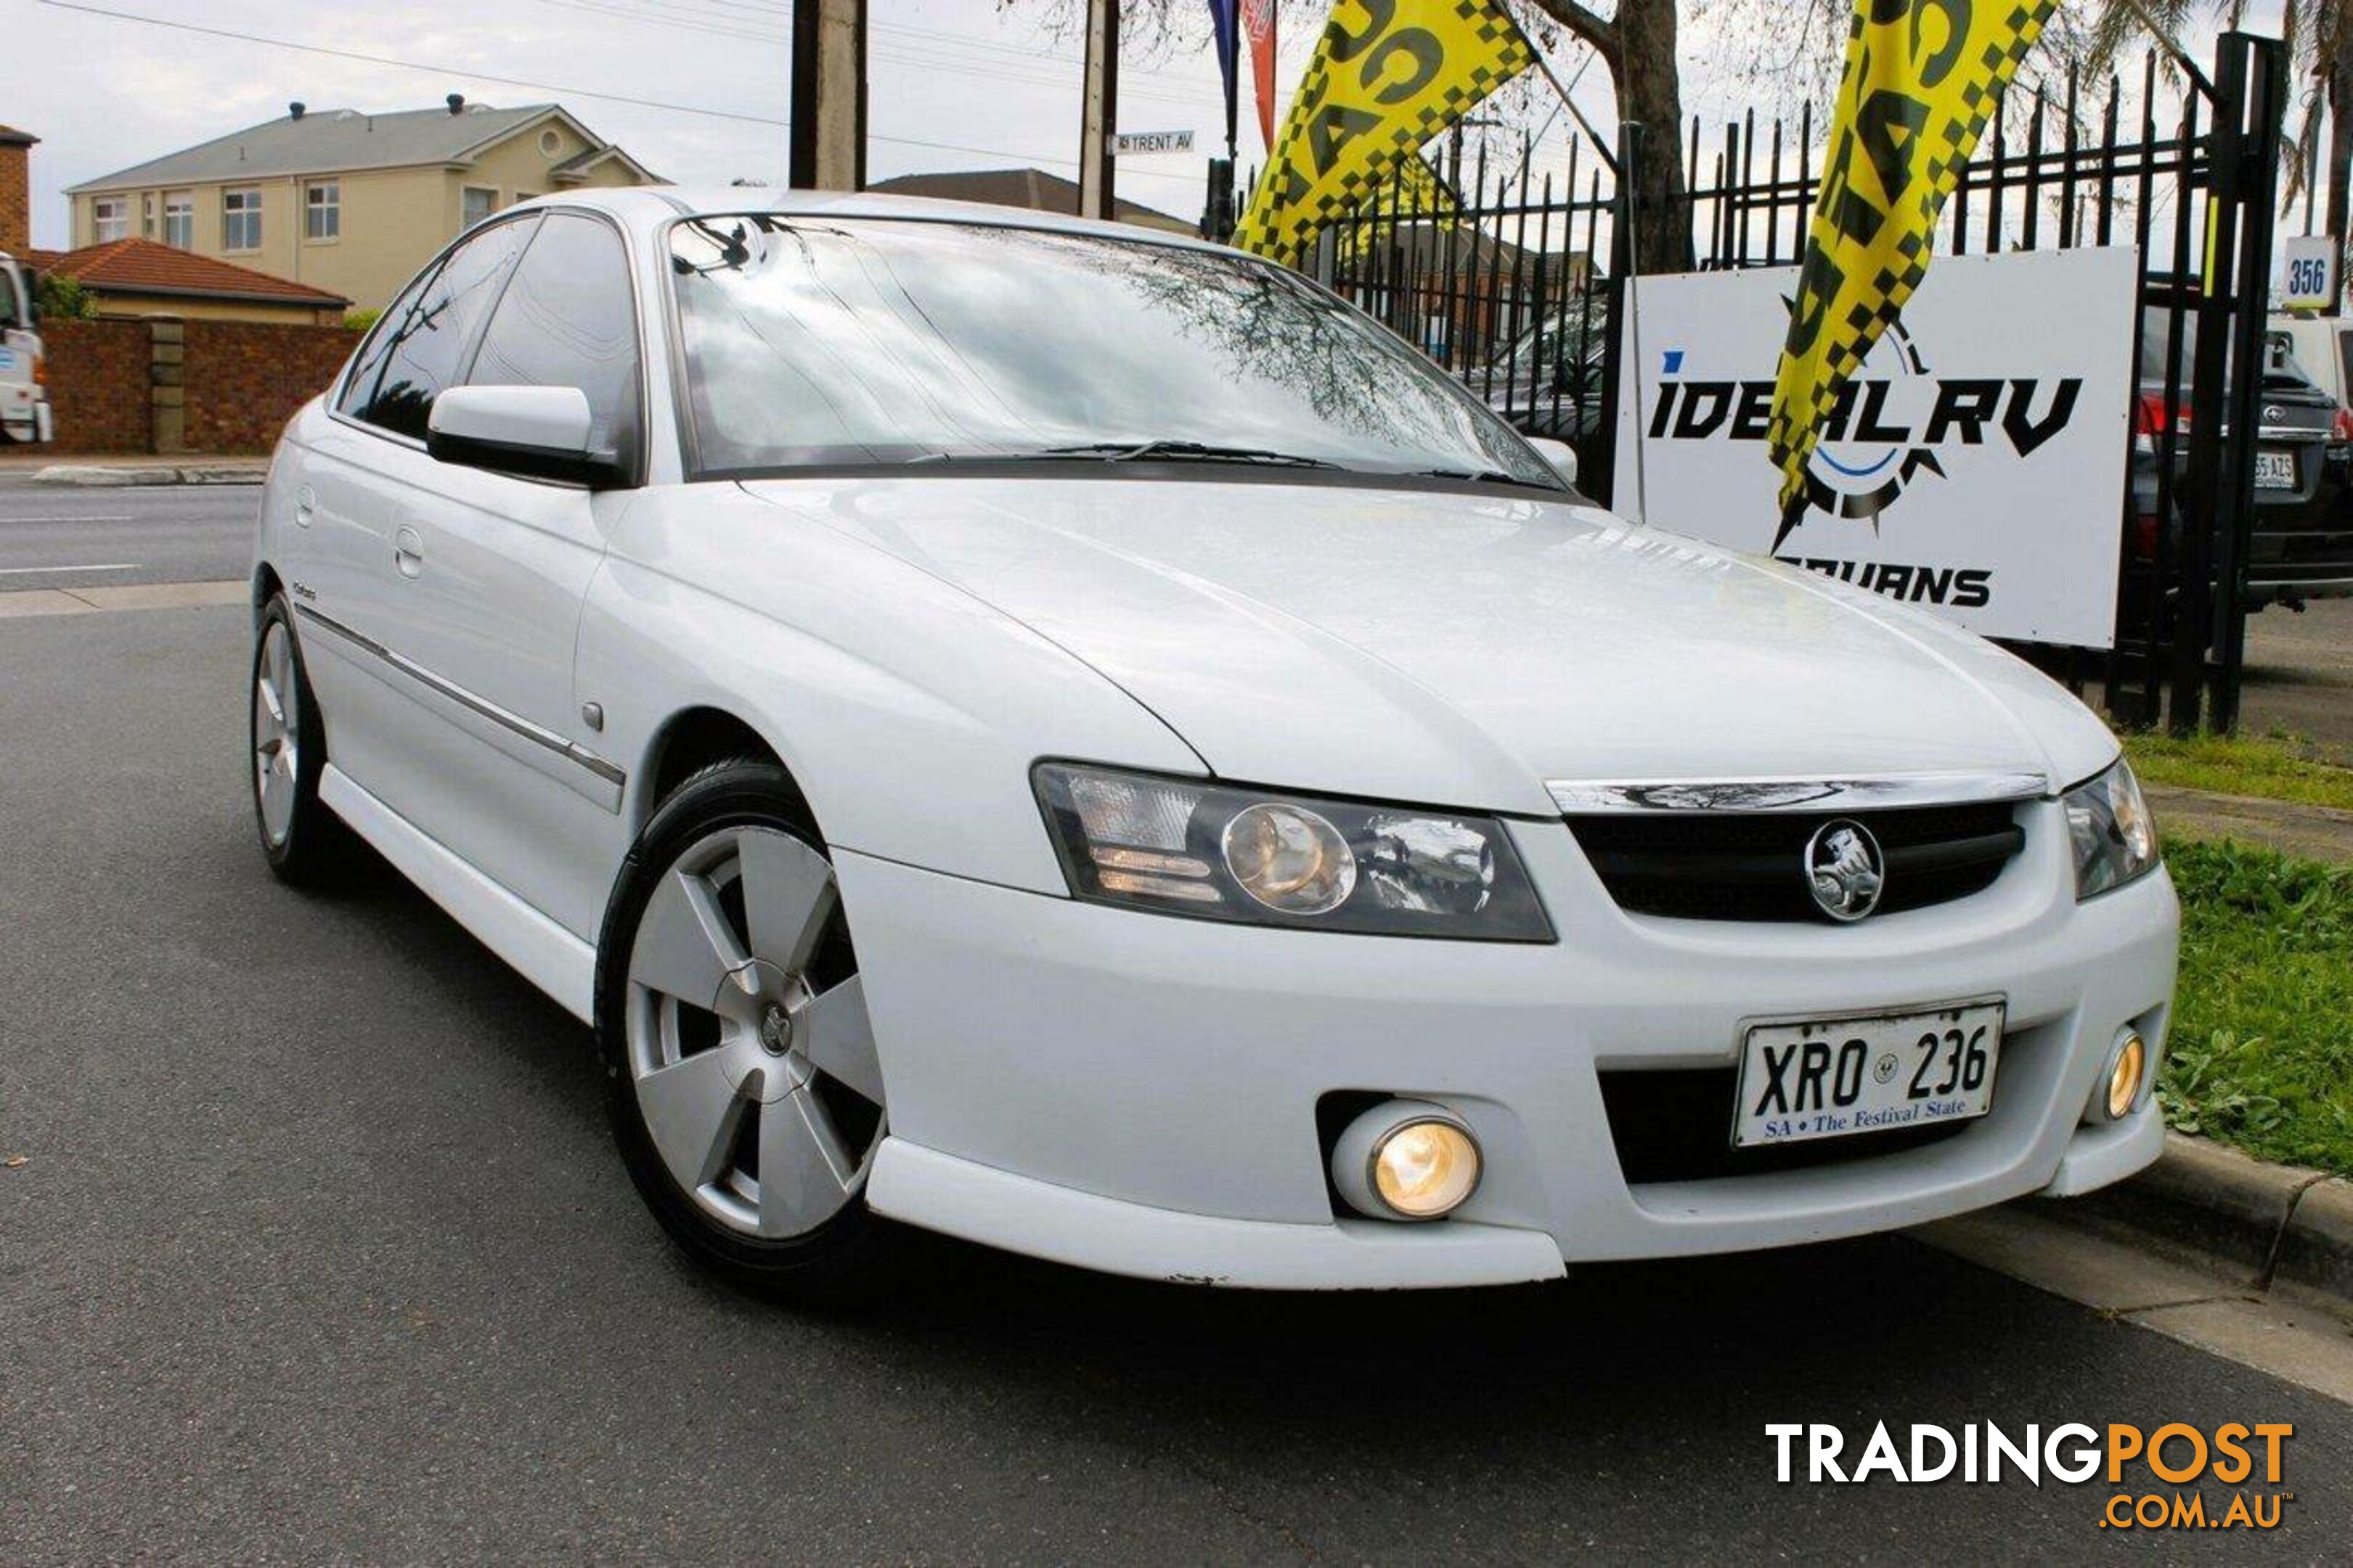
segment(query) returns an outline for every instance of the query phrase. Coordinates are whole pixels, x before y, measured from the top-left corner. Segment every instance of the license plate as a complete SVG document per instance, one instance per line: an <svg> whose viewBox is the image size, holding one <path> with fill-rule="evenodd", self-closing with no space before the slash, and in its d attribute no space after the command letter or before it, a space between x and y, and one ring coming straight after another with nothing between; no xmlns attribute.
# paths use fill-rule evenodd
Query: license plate
<svg viewBox="0 0 2353 1568"><path fill-rule="evenodd" d="M2257 489L2291 489L2297 488L2296 458L2293 452L2259 450L2257 454L2254 479Z"/></svg>
<svg viewBox="0 0 2353 1568"><path fill-rule="evenodd" d="M2005 1002L1994 999L1915 1012L1754 1024L1746 1029L1732 1142L1736 1147L1753 1147L1970 1120L1989 1111L2005 1014Z"/></svg>

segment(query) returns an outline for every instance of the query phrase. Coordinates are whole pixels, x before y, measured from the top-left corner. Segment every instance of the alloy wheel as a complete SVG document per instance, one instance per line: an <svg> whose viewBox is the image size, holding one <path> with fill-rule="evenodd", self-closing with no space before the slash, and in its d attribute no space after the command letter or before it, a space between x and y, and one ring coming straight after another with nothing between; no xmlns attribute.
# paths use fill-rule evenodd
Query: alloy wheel
<svg viewBox="0 0 2353 1568"><path fill-rule="evenodd" d="M830 862L798 837L771 826L726 826L698 838L665 871L640 916L629 952L627 1042L629 1069L644 1125L669 1175L701 1210L732 1230L767 1240L806 1236L836 1216L860 1194L884 1130L883 1086L864 994Z"/></svg>
<svg viewBox="0 0 2353 1568"><path fill-rule="evenodd" d="M291 833L299 795L300 725L298 684L294 678L290 638L282 621L271 620L266 626L254 681L252 736L255 787L263 831L271 848L283 847Z"/></svg>

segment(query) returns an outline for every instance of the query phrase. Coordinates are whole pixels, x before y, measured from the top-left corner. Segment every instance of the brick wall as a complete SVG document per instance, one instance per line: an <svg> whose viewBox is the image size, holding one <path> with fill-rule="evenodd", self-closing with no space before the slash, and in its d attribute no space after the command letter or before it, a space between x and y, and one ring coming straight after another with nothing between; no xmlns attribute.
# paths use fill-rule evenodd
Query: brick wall
<svg viewBox="0 0 2353 1568"><path fill-rule="evenodd" d="M61 452L100 454L144 453L153 450L150 377L151 339L147 322L122 321L64 321L50 319L42 322L49 390Z"/></svg>
<svg viewBox="0 0 2353 1568"><path fill-rule="evenodd" d="M185 441L189 450L209 454L269 453L292 414L328 385L362 335L339 327L191 321L185 323Z"/></svg>
<svg viewBox="0 0 2353 1568"><path fill-rule="evenodd" d="M0 250L19 255L30 247L29 147L0 138Z"/></svg>
<svg viewBox="0 0 2353 1568"><path fill-rule="evenodd" d="M360 335L338 327L173 320L69 321L51 319L43 322L58 454L187 453L204 455L268 454L293 413L331 382Z"/></svg>

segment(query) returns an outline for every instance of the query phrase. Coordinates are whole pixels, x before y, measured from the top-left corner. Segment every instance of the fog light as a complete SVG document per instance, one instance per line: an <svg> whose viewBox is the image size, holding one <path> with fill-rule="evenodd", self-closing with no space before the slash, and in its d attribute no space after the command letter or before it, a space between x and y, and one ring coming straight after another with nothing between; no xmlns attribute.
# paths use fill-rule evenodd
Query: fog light
<svg viewBox="0 0 2353 1568"><path fill-rule="evenodd" d="M2111 1122L2123 1120L2137 1106L2143 1096L2150 1068L2147 1047L2137 1030L2127 1028L2121 1031L2107 1058L2103 1075L2095 1087L2089 1119Z"/></svg>
<svg viewBox="0 0 2353 1568"><path fill-rule="evenodd" d="M1443 1108L1425 1103L1390 1100L1356 1118L1334 1143L1331 1174L1343 1197L1358 1212L1377 1218L1435 1220L1457 1209L1475 1193L1482 1175L1482 1157L1477 1142L1462 1121Z"/></svg>
<svg viewBox="0 0 2353 1568"><path fill-rule="evenodd" d="M2146 1065L2146 1045L2136 1032L2127 1037L2111 1070L2106 1091L2107 1110L2110 1120L2120 1120L2130 1111L2137 1099Z"/></svg>

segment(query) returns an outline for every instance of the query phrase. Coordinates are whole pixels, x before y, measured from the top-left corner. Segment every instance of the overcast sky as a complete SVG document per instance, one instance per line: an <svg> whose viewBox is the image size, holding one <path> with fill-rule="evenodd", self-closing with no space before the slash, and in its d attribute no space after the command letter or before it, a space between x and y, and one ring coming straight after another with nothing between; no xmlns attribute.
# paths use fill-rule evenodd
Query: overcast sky
<svg viewBox="0 0 2353 1568"><path fill-rule="evenodd" d="M679 182L780 181L786 163L784 128L788 96L789 0L86 0L93 8L412 63L375 64L68 9L34 0L0 0L0 120L43 138L33 157L36 243L61 248L68 237L64 187L285 113L287 102L382 111L435 105L452 90L493 105L556 100L664 177ZM1081 69L1076 39L1056 39L1042 25L1064 0L871 0L869 177L938 169L1034 165L1068 175L1074 171ZM1221 132L1221 91L1206 51L1124 64L1119 99L1123 131L1196 130L1197 153L1122 160L1119 195L1190 218L1201 210L1203 163ZM1709 68L1712 46L1703 28L1684 32L1689 109L1729 112ZM1613 113L1605 70L1585 71L1575 94L1588 118L1606 125ZM1314 40L1304 26L1293 26L1279 71L1284 105ZM1245 166L1261 155L1247 95L1240 131ZM1577 77L1588 51L1571 45L1554 61L1563 77ZM1539 166L1566 157L1567 126L1554 126ZM2276 18L2278 0L2255 0L2258 18ZM614 101L596 93L649 100L669 108Z"/></svg>

